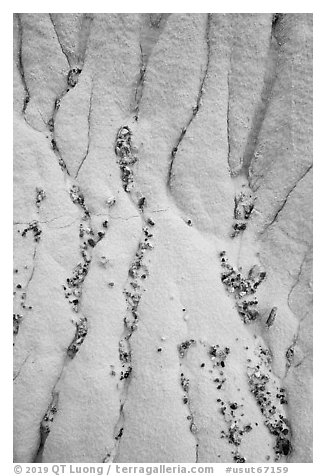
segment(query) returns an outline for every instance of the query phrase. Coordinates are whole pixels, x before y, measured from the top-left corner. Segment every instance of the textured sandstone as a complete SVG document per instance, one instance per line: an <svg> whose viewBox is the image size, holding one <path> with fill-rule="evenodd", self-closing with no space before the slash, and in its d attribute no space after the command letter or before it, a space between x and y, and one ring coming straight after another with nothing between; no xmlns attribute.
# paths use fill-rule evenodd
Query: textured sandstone
<svg viewBox="0 0 326 476"><path fill-rule="evenodd" d="M278 454L282 462L312 462L312 15L302 14L14 14L14 460L20 462L242 462L273 461ZM220 280L225 268L223 255L245 278L255 265L263 275L255 290L257 317L248 323L238 311L243 298L235 299L237 288ZM267 394L275 413L253 393L262 374L268 375ZM251 206L247 218L240 218L242 199ZM272 434L270 423L281 422L284 433ZM231 236L234 223L246 228Z"/></svg>

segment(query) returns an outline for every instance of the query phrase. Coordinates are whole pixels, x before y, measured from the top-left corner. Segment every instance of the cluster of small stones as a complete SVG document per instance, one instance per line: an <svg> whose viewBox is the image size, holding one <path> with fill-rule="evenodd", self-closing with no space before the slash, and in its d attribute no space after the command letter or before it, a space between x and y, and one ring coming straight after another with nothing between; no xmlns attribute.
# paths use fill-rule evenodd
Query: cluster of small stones
<svg viewBox="0 0 326 476"><path fill-rule="evenodd" d="M135 164L138 159L136 155L136 150L133 146L131 141L132 135L130 128L128 126L124 126L119 129L117 135L115 147L115 152L118 158L118 162L120 167L122 184L125 191L128 192L132 191L134 181L133 176L133 172L131 166Z"/></svg>
<svg viewBox="0 0 326 476"><path fill-rule="evenodd" d="M290 368L293 362L294 356L294 351L296 343L296 340L294 340L294 341L287 350L286 353L285 358L286 356L286 367L289 368Z"/></svg>
<svg viewBox="0 0 326 476"><path fill-rule="evenodd" d="M80 68L76 67L73 67L68 73L67 78L67 82L68 86L72 88L76 86L78 82L79 76L82 71ZM68 88L68 90L67 93L69 90Z"/></svg>
<svg viewBox="0 0 326 476"><path fill-rule="evenodd" d="M84 223L80 223L79 230L79 237L81 241L80 246L80 252L82 259L82 261L78 263L74 270L71 278L67 278L66 283L63 287L65 292L65 296L69 301L74 311L78 313L80 300L82 293L82 285L88 273L91 260L91 253L88 251L95 247L98 242L105 236L105 231L99 231L96 235L90 224L90 215L88 209L85 204L84 197L79 188L80 187L74 185L70 191L70 196L73 202L81 207L84 213L83 219ZM108 221L106 220L102 223L103 229L108 228ZM88 220L88 224L86 225L84 220Z"/></svg>
<svg viewBox="0 0 326 476"><path fill-rule="evenodd" d="M40 447L44 446L45 441L51 429L51 426L54 420L54 416L57 412L58 397L58 393L55 393L53 397L52 401L50 405L41 422L40 426L41 442Z"/></svg>
<svg viewBox="0 0 326 476"><path fill-rule="evenodd" d="M251 431L253 427L250 423L243 425L240 420L244 415L244 412L240 416L235 413L243 407L236 402L232 402L224 403L221 399L217 399L218 403L220 403L221 407L221 412L228 427L227 433L222 429L221 436L222 438L226 438L230 444L236 447L235 451L232 452L234 461L238 463L242 463L246 462L246 458L240 455L238 448L240 446L243 436L247 433Z"/></svg>
<svg viewBox="0 0 326 476"><path fill-rule="evenodd" d="M129 340L132 334L133 333L129 333L120 340L119 345L119 356L122 367L122 369L120 372L120 381L126 379L128 379L132 371L131 358L131 352Z"/></svg>
<svg viewBox="0 0 326 476"><path fill-rule="evenodd" d="M85 255L83 264L82 262L78 263L74 270L71 278L67 278L66 285L62 285L65 292L65 296L69 301L72 306L73 310L77 313L79 310L79 304L82 292L82 286L88 272L90 263L91 262L91 258ZM87 251L81 249L82 253Z"/></svg>
<svg viewBox="0 0 326 476"><path fill-rule="evenodd" d="M242 427L239 426L239 418L235 418L235 411L241 407L235 402L228 402L228 407L221 398L217 398L217 402L220 406L220 411L223 415L224 419L228 426L228 432L221 431L221 438L227 438L229 443L235 446L237 450L232 451L234 463L245 463L247 459L241 456L238 450L243 435L251 430L253 428L249 423ZM217 390L221 390L226 380L223 369L225 369L226 361L230 353L230 347L222 347L218 344L209 346L208 351L208 355L213 365L213 370L219 370L219 376L213 378L213 382ZM228 409L229 414L226 413ZM244 417L244 414L240 415Z"/></svg>
<svg viewBox="0 0 326 476"><path fill-rule="evenodd" d="M274 449L276 456L275 461L277 461L283 456L288 456L292 449L290 438L290 426L281 406L288 403L284 388L279 388L275 380L271 376L271 358L270 351L259 345L255 353L258 358L258 363L254 366L248 366L247 372L250 390L253 394L265 419L264 423L271 433L276 439L276 443ZM247 360L251 363L251 358Z"/></svg>
<svg viewBox="0 0 326 476"><path fill-rule="evenodd" d="M233 295L236 302L237 311L244 323L254 321L259 317L259 313L257 309L258 301L256 297L250 300L244 298L245 296L254 294L259 286L266 277L266 273L260 269L258 265L254 265L250 270L247 279L242 275L239 270L230 265L227 260L225 251L221 251L220 255L223 271L221 275L221 280L227 291Z"/></svg>
<svg viewBox="0 0 326 476"><path fill-rule="evenodd" d="M183 402L186 406L187 404L189 414L187 415L187 419L189 423L189 429L195 436L198 432L197 426L194 421L194 416L192 411L191 408L189 396L190 382L189 377L188 379L182 371L180 374L180 383L182 388L184 392L183 398ZM196 342L192 340L191 340L179 345L179 350L183 344L187 345L186 346L186 350L188 350L190 346L194 344ZM179 352L180 358L184 358L184 354L180 353L180 349Z"/></svg>
<svg viewBox="0 0 326 476"><path fill-rule="evenodd" d="M70 190L70 197L73 203L78 205L83 209L84 213L84 220L86 220L90 215L89 211L85 203L84 196L80 189L78 185L72 185L72 186Z"/></svg>
<svg viewBox="0 0 326 476"><path fill-rule="evenodd" d="M83 343L88 331L87 317L81 317L77 323L76 324L76 331L75 336L73 340L69 346L67 350L67 355L72 359L74 358Z"/></svg>
<svg viewBox="0 0 326 476"><path fill-rule="evenodd" d="M128 272L129 276L129 281L128 286L124 291L125 298L127 303L127 311L124 319L125 329L126 329L124 337L120 340L119 347L119 354L122 365L120 380L128 378L132 370L131 361L131 356L129 340L132 334L137 328L139 320L138 311L138 307L144 290L143 285L144 280L146 280L149 274L148 268L144 262L145 253L149 250L153 250L153 246L150 240L153 236L149 227L146 224L142 229L142 237L139 243L137 252ZM150 227L154 226L153 220L147 218L147 223ZM143 213L142 204L139 207Z"/></svg>
<svg viewBox="0 0 326 476"><path fill-rule="evenodd" d="M190 347L196 344L196 342L194 339L190 339L181 343L178 347L179 356L182 358L184 358L187 352Z"/></svg>
<svg viewBox="0 0 326 476"><path fill-rule="evenodd" d="M23 316L22 315L18 313L14 313L13 316L13 334L16 335L17 335L19 331L19 327L21 322L23 318Z"/></svg>
<svg viewBox="0 0 326 476"><path fill-rule="evenodd" d="M235 463L244 463L246 462L246 458L242 456L237 452L233 452L233 459Z"/></svg>
<svg viewBox="0 0 326 476"><path fill-rule="evenodd" d="M54 119L52 118L50 118L47 124L50 132L53 133L54 129ZM53 145L51 141L52 147Z"/></svg>
<svg viewBox="0 0 326 476"><path fill-rule="evenodd" d="M123 435L124 428L122 426L119 430L118 434L115 436L115 440L117 440L121 439L121 438Z"/></svg>
<svg viewBox="0 0 326 476"><path fill-rule="evenodd" d="M17 294L20 294L20 305L23 309L32 310L34 306L28 305L26 303L26 299L27 295L25 290L23 290L23 287L21 283L17 283L15 286L15 290L13 292L14 298ZM14 313L13 316L13 335L15 336L18 334L20 325L24 317L22 314L18 313ZM14 273L16 274L20 271L16 268L15 270L14 268ZM29 266L25 265L25 269L29 268L27 267Z"/></svg>
<svg viewBox="0 0 326 476"><path fill-rule="evenodd" d="M184 373L181 373L180 376L180 380L181 386L185 393L183 397L183 403L186 404L188 403L189 397L188 399L189 386L190 382L189 379L184 376Z"/></svg>
<svg viewBox="0 0 326 476"><path fill-rule="evenodd" d="M220 346L217 344L213 346L210 346L209 353L208 351L211 361L213 362L213 366L221 366L223 369L225 366L225 362L231 350L227 347L223 348L225 349L220 349Z"/></svg>
<svg viewBox="0 0 326 476"><path fill-rule="evenodd" d="M75 67L70 69L67 75L67 88L63 91L61 95L55 99L54 106L53 117L50 118L47 124L49 131L51 134L51 145L53 150L56 154L59 164L61 168L64 172L68 173L67 167L64 161L60 155L58 147L56 141L54 137L54 127L55 117L57 112L60 107L62 98L73 88L77 85L79 76L82 71L79 67Z"/></svg>
<svg viewBox="0 0 326 476"><path fill-rule="evenodd" d="M83 221L79 226L79 237L81 241L80 248L80 252L82 259L76 266L73 271L72 277L68 278L63 286L66 298L72 306L73 311L78 313L80 309L80 302L82 294L82 287L89 270L90 264L92 259L90 251L105 235L105 231L100 231L95 235L90 223L90 214L84 200L84 197L78 186L73 185L70 190L70 196L73 203L80 206L84 212ZM81 316L76 324L76 329L75 336L67 351L68 356L72 359L79 350L87 334L88 330L87 317ZM102 223L103 229L108 228L108 221L106 220ZM87 224L84 222L88 220Z"/></svg>
<svg viewBox="0 0 326 476"><path fill-rule="evenodd" d="M127 303L126 312L124 319L124 330L123 335L119 343L119 357L121 365L120 377L120 381L124 381L124 389L120 403L122 412L125 403L129 382L129 378L132 372L132 355L130 341L131 336L137 329L139 320L138 309L144 289L143 283L149 275L148 269L145 263L146 253L154 248L151 239L153 236L151 229L156 223L150 218L145 216L146 198L138 191L135 192L133 171L131 166L135 164L138 159L136 155L137 150L132 143L132 134L129 126L122 126L118 131L115 143L115 152L120 169L122 186L126 193L130 193L131 199L140 212L140 216L142 221L142 233L135 256L128 271L129 278L126 286L123 292ZM112 451L104 458L104 462L113 460ZM121 427L119 434L114 438L118 440L123 436L123 427ZM113 204L108 201L109 208Z"/></svg>
<svg viewBox="0 0 326 476"><path fill-rule="evenodd" d="M46 198L46 194L44 190L42 188L38 188L37 186L36 191L36 207L39 209L43 200Z"/></svg>
<svg viewBox="0 0 326 476"><path fill-rule="evenodd" d="M60 156L58 147L56 142L54 138L52 138L51 141L51 145L53 150L56 154L58 159L58 162L61 168L61 170L68 173L66 164L65 163L61 156ZM51 120L48 123L49 130L53 133L54 129L54 126L53 119L49 119Z"/></svg>
<svg viewBox="0 0 326 476"><path fill-rule="evenodd" d="M237 236L246 229L247 224L246 222L249 218L254 207L254 200L251 192L249 188L245 187L237 196L236 194L235 198L234 219L236 220L233 226L233 230L230 236L233 238Z"/></svg>
<svg viewBox="0 0 326 476"><path fill-rule="evenodd" d="M22 308L31 310L32 308L32 306L28 306L25 304L26 298L26 292L24 291L20 291L22 290L22 286L19 282L15 287L17 291L13 291L14 297L18 291L19 292L21 292L21 295L21 302L20 304Z"/></svg>
<svg viewBox="0 0 326 476"><path fill-rule="evenodd" d="M221 348L218 344L211 346L209 346L208 351L208 355L212 363L213 369L209 371L213 374L213 371L218 371L218 377L215 376L213 379L213 382L217 390L221 390L223 387L226 380L223 369L225 368L225 364L229 354L231 350L227 347Z"/></svg>
<svg viewBox="0 0 326 476"><path fill-rule="evenodd" d="M82 242L80 246L80 250L82 261L77 264L73 271L72 277L67 278L65 285L63 287L65 294L65 298L68 299L74 312L78 313L80 309L80 302L82 294L82 287L85 279L88 273L91 261L91 256L88 251L89 248L93 248L96 243L94 239L94 232L90 227L86 227L81 222L79 231L79 235ZM88 329L86 317L81 316L78 322L75 323L76 327L76 331L75 336L67 351L68 356L72 358L75 356L83 342L87 334ZM84 240L86 234L87 240Z"/></svg>
<svg viewBox="0 0 326 476"><path fill-rule="evenodd" d="M188 397L189 391L189 387L190 383L189 379L185 377L183 373L180 374L180 379L181 385L185 393L183 399L183 403L187 405L188 406L189 414L186 419L189 421L189 428L190 430L194 435L198 433L198 428L194 421L194 417L192 412L191 410L189 396Z"/></svg>
<svg viewBox="0 0 326 476"><path fill-rule="evenodd" d="M27 233L30 231L32 231L34 236L34 240L37 244L39 242L41 237L42 231L39 225L39 222L37 221L32 221L28 226L28 227L23 230L21 234L23 236L21 237L26 237Z"/></svg>

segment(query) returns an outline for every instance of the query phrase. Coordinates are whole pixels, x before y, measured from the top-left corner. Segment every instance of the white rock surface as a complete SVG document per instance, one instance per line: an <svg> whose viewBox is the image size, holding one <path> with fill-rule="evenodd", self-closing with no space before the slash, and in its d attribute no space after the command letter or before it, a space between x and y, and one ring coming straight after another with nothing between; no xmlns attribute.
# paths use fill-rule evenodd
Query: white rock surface
<svg viewBox="0 0 326 476"><path fill-rule="evenodd" d="M312 15L304 14L14 14L14 458L16 462L220 462L312 462ZM226 276L225 259L236 269L233 285ZM254 294L239 296L239 286L248 286L250 280ZM242 303L257 298L256 304Z"/></svg>

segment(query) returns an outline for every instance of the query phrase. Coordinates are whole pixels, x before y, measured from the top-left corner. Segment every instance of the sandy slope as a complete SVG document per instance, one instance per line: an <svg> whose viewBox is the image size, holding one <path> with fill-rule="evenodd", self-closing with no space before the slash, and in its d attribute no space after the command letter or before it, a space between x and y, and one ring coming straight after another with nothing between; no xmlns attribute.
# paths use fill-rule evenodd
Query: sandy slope
<svg viewBox="0 0 326 476"><path fill-rule="evenodd" d="M266 14L102 14L19 14L14 19L14 459L18 462L217 462L312 461L312 16L303 14L270 15Z"/></svg>

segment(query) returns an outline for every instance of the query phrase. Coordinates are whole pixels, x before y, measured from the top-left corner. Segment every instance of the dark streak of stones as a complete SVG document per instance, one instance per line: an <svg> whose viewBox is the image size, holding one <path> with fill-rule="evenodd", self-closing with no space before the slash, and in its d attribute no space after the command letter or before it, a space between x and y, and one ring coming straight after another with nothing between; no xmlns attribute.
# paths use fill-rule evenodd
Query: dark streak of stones
<svg viewBox="0 0 326 476"><path fill-rule="evenodd" d="M193 436L195 440L195 451L196 463L198 463L199 449L199 440L197 435L198 431L197 426L195 422L194 414L190 398L189 397L190 383L190 379L186 377L183 370L180 375L180 385L184 392L183 401L187 406L188 412L187 420L189 424L189 429ZM185 354L180 352L180 349L182 349L185 343L183 343L178 346L178 352L179 358L180 368L183 369L184 365L183 361ZM194 343L196 342L193 339L185 342Z"/></svg>
<svg viewBox="0 0 326 476"><path fill-rule="evenodd" d="M127 281L124 290L124 294L126 301L126 313L124 319L124 329L119 344L119 357L122 369L119 380L123 382L120 392L120 407L119 416L116 423L113 436L115 441L113 446L101 462L107 462L114 461L118 453L123 433L123 429L125 422L124 408L127 402L129 387L132 375L132 352L130 340L137 327L139 318L138 313L138 307L141 300L144 289L142 286L142 276L148 277L148 271L146 266L143 261L147 250L154 248L149 240L153 235L147 225L153 227L155 224L153 220L145 216L146 199L139 190L134 190L133 172L128 166L132 165L139 159L133 154L132 133L129 126L123 126L119 128L114 149L121 172L121 181L125 192L129 194L131 201L139 212L139 216L142 222L142 234L140 238L135 256L129 268ZM128 179L126 182L125 172L127 168L129 172Z"/></svg>
<svg viewBox="0 0 326 476"><path fill-rule="evenodd" d="M32 463L42 463L43 457L43 453L46 441L49 434L51 430L51 427L54 421L54 415L56 415L59 398L59 393L54 390L57 382L53 388L52 394L52 398L47 410L44 415L41 421L40 426L40 440L39 445Z"/></svg>

